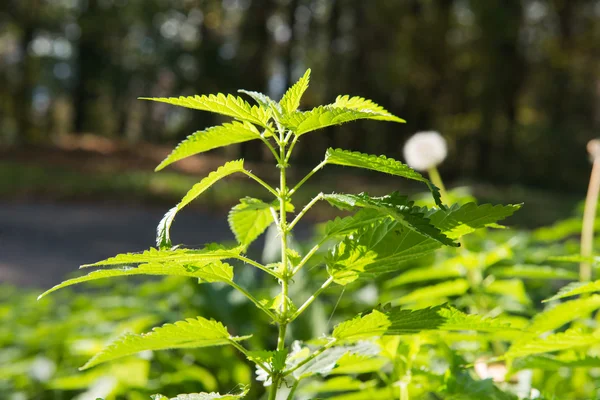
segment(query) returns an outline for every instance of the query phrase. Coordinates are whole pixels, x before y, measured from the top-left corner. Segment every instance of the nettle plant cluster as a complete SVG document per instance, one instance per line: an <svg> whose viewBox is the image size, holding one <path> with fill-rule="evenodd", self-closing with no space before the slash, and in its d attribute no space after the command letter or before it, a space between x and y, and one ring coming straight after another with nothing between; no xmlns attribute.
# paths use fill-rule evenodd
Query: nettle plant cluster
<svg viewBox="0 0 600 400"><path fill-rule="evenodd" d="M252 106L240 97L222 94L203 96L146 99L199 110L213 112L231 117L235 120L194 133L185 140L158 166L157 171L186 157L231 144L260 139L272 154L280 175L279 187L273 187L244 167L244 160L229 161L193 186L178 204L167 212L157 228L157 246L141 253L122 254L84 267L99 268L87 275L66 281L50 289L42 296L61 288L79 283L112 277L141 275L182 276L197 279L200 284L220 282L238 291L263 312L273 325L272 349L247 349L245 342L254 332L243 332L245 336L232 336L222 323L201 316L164 325L144 334L125 334L89 360L83 369L144 351L180 348L184 349L228 345L234 347L256 366L257 378L267 389L269 399L294 399L300 384L313 378L322 379L343 362L360 364L389 350L390 343L405 344L411 342L410 336L420 332L473 331L495 332L512 330L505 323L475 315L470 315L446 305L410 310L397 307L378 307L339 324L331 331L306 343L293 342L291 326L331 284L358 288L358 283L401 270L403 263L430 253L444 246L458 247L461 237L513 214L520 206L463 205L445 206L441 201L439 189L419 173L402 163L390 158L337 149L327 149L322 162L296 183L288 183L288 172L295 145L308 134L322 128L357 120L405 122L373 102L360 97L338 96L334 103L304 111L298 110L301 97L309 86L310 69L276 102L260 92L242 91L257 103ZM211 244L199 249L184 248L172 244L169 231L178 212L220 180L234 173L244 174L261 186L274 197L272 201L246 197L230 211L228 221L238 243L235 247ZM295 214L294 196L315 173L329 165L362 168L422 182L429 188L437 206L430 208L418 207L406 197L396 192L378 198L365 194L319 193ZM323 234L304 255L290 248L290 239L295 227L316 203L324 201L342 210L353 212L350 216L336 218L326 223ZM258 298L234 280L234 269L227 260L237 260L241 268L256 268L272 278L280 287L279 294L273 298ZM327 277L315 292L306 299L290 298L290 287L295 284L294 278L315 256L324 252L323 265ZM246 250L272 223L277 227L280 252L279 262L265 265L248 257ZM245 396L250 388L230 388L234 394L202 393L179 395L175 399L237 399ZM405 385L391 385L391 390L403 399L408 396ZM389 398L387 390L382 398ZM154 399L165 399L161 394Z"/></svg>

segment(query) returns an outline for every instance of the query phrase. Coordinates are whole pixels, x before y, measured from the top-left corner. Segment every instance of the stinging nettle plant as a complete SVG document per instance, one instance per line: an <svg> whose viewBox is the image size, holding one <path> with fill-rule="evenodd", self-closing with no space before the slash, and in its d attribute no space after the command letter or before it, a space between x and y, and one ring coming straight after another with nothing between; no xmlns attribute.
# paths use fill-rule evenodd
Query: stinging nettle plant
<svg viewBox="0 0 600 400"><path fill-rule="evenodd" d="M231 144L260 139L276 159L280 179L278 187L273 187L247 169L241 159L228 162L193 186L178 204L166 213L158 225L156 247L140 253L127 253L85 266L99 268L84 276L68 280L46 291L41 297L58 289L79 283L111 277L144 275L196 277L199 283L224 283L238 291L263 312L275 326L272 349L248 349L242 343L252 335L232 336L220 322L199 317L164 325L144 334L125 334L88 361L82 369L148 350L231 345L257 367L257 380L262 380L269 392L268 399L293 399L300 382L309 378L327 376L337 364L351 357L369 357L377 355L380 349L379 337L410 335L423 331L477 331L492 332L510 330L510 326L491 319L463 313L446 305L414 310L388 307L378 308L337 325L332 331L308 343L293 342L288 328L330 285L353 286L387 273L401 271L403 263L430 253L444 246L458 247L458 238L512 215L520 206L499 206L468 204L448 207L442 204L438 188L416 171L394 159L338 149L328 149L322 162L292 186L288 184L288 171L294 148L304 135L319 129L361 119L396 122L405 122L373 102L360 97L338 96L334 103L299 112L300 99L309 86L309 69L277 102L262 93L239 90L257 102L252 106L240 97L222 94L190 97L144 99L225 115L235 120L194 133L185 140L158 166L157 171L186 157ZM265 188L275 199L268 201L246 197L230 211L228 221L238 244L234 247L212 243L200 249L183 248L172 244L169 232L177 213L218 181L234 173L244 174ZM436 206L431 208L419 207L397 192L381 197L373 197L366 194L319 193L292 218L294 196L311 177L328 164L366 169L422 182L432 193ZM319 201L325 201L338 208L355 214L327 222L322 235L304 255L289 247L290 235L307 212ZM225 260L236 260L246 267L254 267L273 278L281 292L274 298L258 298L234 281L234 268ZM289 293L295 277L318 252L327 251L324 263L327 277L313 294L305 299L291 299ZM279 262L265 265L248 257L246 250L272 223L277 227L281 251ZM249 388L243 388L239 394L198 393L178 396L174 399L237 399L245 396ZM154 399L166 399L161 394Z"/></svg>

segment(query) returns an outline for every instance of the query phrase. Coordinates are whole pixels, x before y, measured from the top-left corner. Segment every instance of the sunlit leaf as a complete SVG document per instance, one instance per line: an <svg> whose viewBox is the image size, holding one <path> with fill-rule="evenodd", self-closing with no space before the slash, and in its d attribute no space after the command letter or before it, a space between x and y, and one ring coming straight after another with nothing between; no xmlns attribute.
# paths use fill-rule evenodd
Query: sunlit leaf
<svg viewBox="0 0 600 400"><path fill-rule="evenodd" d="M320 106L308 111L296 111L283 117L281 123L287 128L293 131L298 136L305 134L312 131L335 125L339 125L348 122L364 119L382 120L396 122L406 122L403 120L390 114L384 114L367 111L359 111L351 109L326 106Z"/></svg>
<svg viewBox="0 0 600 400"><path fill-rule="evenodd" d="M251 243L265 231L269 225L273 223L273 217L270 210L271 205L257 199L247 197L240 200L240 203L232 208L228 215L228 219L229 225L237 240L242 246L247 246Z"/></svg>
<svg viewBox="0 0 600 400"><path fill-rule="evenodd" d="M221 114L262 126L266 126L268 120L270 116L267 110L256 106L252 106L240 97L231 95L225 95L221 93L215 95L199 95L186 97L158 98L139 98L142 100L147 100L165 103L178 106Z"/></svg>
<svg viewBox="0 0 600 400"><path fill-rule="evenodd" d="M561 303L547 309L535 315L531 321L529 331L537 333L542 333L559 328L572 321L589 316L594 311L600 308L600 295L594 295L589 297L572 300Z"/></svg>
<svg viewBox="0 0 600 400"><path fill-rule="evenodd" d="M357 340L364 339L375 336L379 336L385 333L390 324L388 317L384 314L374 309L372 312L366 315L356 317L348 321L338 324L334 329L331 336L339 340Z"/></svg>
<svg viewBox="0 0 600 400"><path fill-rule="evenodd" d="M169 156L156 167L156 171L160 170L172 163L193 155L197 154L220 147L226 146L231 144L240 143L260 138L260 133L255 126L249 123L233 121L232 123L227 123L196 132L189 136L176 147Z"/></svg>
<svg viewBox="0 0 600 400"><path fill-rule="evenodd" d="M133 334L129 333L122 336L88 361L81 369L86 369L105 362L147 350L160 350L178 348L194 348L225 345L235 341L241 341L249 337L234 337L230 335L225 327L219 322L200 317L196 317L155 328L151 332L144 334Z"/></svg>
<svg viewBox="0 0 600 400"><path fill-rule="evenodd" d="M84 276L67 280L51 288L39 296L38 299L43 297L59 289L81 283L101 279L116 277L140 275L171 276L181 276L198 278L210 282L231 282L233 278L233 268L228 264L217 261L212 262L196 263L171 263L167 264L155 263L142 264L136 267L125 267L109 269L103 269L92 272Z"/></svg>
<svg viewBox="0 0 600 400"><path fill-rule="evenodd" d="M307 89L309 85L311 69L307 69L303 76L291 87L285 92L282 98L279 103L282 109L285 114L290 114L296 111L300 105L300 101L304 93Z"/></svg>
<svg viewBox="0 0 600 400"><path fill-rule="evenodd" d="M397 304L406 304L415 303L423 301L430 301L436 299L443 299L447 297L458 296L465 294L468 290L470 286L466 279L456 279L454 280L448 281L437 284L431 285L421 288L417 288L408 294L397 299Z"/></svg>
<svg viewBox="0 0 600 400"><path fill-rule="evenodd" d="M237 394L229 394L223 395L215 392L209 393L201 393L181 394L175 397L169 399L169 398L163 395L158 394L152 396L152 400L237 400L245 397L248 392L248 389L244 389L241 393Z"/></svg>
<svg viewBox="0 0 600 400"><path fill-rule="evenodd" d="M344 210L354 210L357 208L366 208L373 209L391 218L410 229L415 231L422 235L433 239L446 245L455 246L459 245L446 237L439 229L432 225L427 217L425 217L425 211L419 207L414 206L413 202L408 200L407 196L402 196L397 192L393 192L392 194L380 197L372 197L367 194L363 193L357 195L347 194L327 194L322 197L331 204Z"/></svg>
<svg viewBox="0 0 600 400"><path fill-rule="evenodd" d="M552 334L542 338L534 337L530 339L515 343L509 349L505 355L506 358L512 358L523 357L536 354L548 353L565 350L591 346L600 343L600 333L586 333L575 329L571 329L564 332Z"/></svg>
<svg viewBox="0 0 600 400"><path fill-rule="evenodd" d="M441 199L439 189L419 173L401 162L385 156L378 156L338 149L329 148L326 152L325 159L325 163L359 168L373 170L379 172L401 177L422 182L426 184L432 193L435 201L438 206L442 207Z"/></svg>
<svg viewBox="0 0 600 400"><path fill-rule="evenodd" d="M577 295L585 294L589 293L600 292L600 280L585 283L581 282L574 282L567 285L559 290L557 294L543 301L546 302L563 298L570 297Z"/></svg>

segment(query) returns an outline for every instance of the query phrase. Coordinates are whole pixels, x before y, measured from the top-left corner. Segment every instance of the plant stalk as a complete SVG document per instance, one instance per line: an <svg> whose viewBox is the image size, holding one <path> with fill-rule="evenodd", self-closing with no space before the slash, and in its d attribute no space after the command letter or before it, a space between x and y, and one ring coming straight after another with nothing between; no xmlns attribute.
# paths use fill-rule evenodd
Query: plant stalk
<svg viewBox="0 0 600 400"><path fill-rule="evenodd" d="M598 199L600 188L600 155L598 151L600 144L597 140L593 140L588 143L588 150L593 158L593 164L585 204L583 219L581 238L581 253L582 258L588 258L592 256L593 248L594 228ZM589 282L592 278L592 264L588 261L583 261L580 265L580 282Z"/></svg>
<svg viewBox="0 0 600 400"><path fill-rule="evenodd" d="M440 195L442 202L443 203L448 204L449 200L449 198L444 184L439 173L438 169L434 166L428 170L428 174L430 179L432 183L440 189Z"/></svg>
<svg viewBox="0 0 600 400"><path fill-rule="evenodd" d="M285 161L286 157L285 141L283 137L283 130L280 128L280 160L282 160L279 165L280 171L280 180L279 191L277 197L279 200L279 223L281 242L281 262L282 264L280 280L282 289L281 293L282 297L282 302L278 324L278 328L277 350L282 351L285 347L285 339L287 328L289 322L287 314L288 312L288 303L289 269L287 253L287 241L288 229L286 209L288 193L286 178L286 169L287 165ZM269 395L269 400L275 400L280 383L281 375L278 373L272 376L272 386Z"/></svg>

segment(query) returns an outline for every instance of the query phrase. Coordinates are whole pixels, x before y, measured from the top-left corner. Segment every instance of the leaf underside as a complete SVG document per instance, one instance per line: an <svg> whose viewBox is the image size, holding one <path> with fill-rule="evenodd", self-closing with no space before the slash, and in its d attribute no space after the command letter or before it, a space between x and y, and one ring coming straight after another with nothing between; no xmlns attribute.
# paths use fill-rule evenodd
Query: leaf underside
<svg viewBox="0 0 600 400"><path fill-rule="evenodd" d="M162 248L170 248L172 245L170 237L170 228L177 213L188 204L221 179L236 172L240 172L244 170L244 160L240 160L230 161L211 173L191 188L178 204L167 212L160 222L157 228L157 247Z"/></svg>
<svg viewBox="0 0 600 400"><path fill-rule="evenodd" d="M437 205L444 209L441 199L439 189L419 173L411 168L407 165L399 161L383 156L378 156L338 149L329 148L326 152L325 161L328 164L332 164L372 170L379 172L401 177L422 182L426 184L431 192Z"/></svg>

